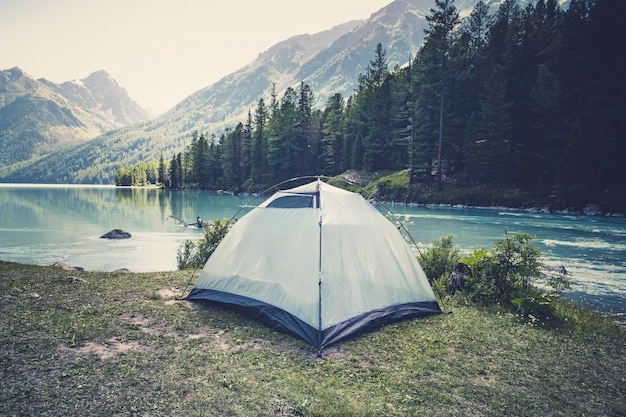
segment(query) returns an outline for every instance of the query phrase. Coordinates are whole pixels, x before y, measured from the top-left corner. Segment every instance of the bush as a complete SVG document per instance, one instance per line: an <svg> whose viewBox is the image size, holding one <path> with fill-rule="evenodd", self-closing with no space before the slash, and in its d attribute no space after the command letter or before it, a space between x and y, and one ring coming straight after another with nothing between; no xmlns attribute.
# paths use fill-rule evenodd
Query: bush
<svg viewBox="0 0 626 417"><path fill-rule="evenodd" d="M499 305L512 310L527 318L544 320L554 317L557 300L564 289L569 288L569 281L564 274L545 275L542 271L541 253L539 249L531 244L533 236L519 232L510 237L506 232L504 238L496 241L491 249L476 249L459 259L458 249L453 247L451 235L437 241L418 258L432 285L439 292L445 291L452 295L458 293L475 303L483 305ZM541 290L535 285L541 280L550 290Z"/></svg>
<svg viewBox="0 0 626 417"><path fill-rule="evenodd" d="M177 262L179 270L204 267L207 261L230 228L232 224L226 219L215 219L205 230L204 236L195 244L190 240L186 240L182 246L177 252Z"/></svg>
<svg viewBox="0 0 626 417"><path fill-rule="evenodd" d="M458 248L452 246L452 236L446 236L434 242L432 246L421 254L418 258L421 265L428 279L431 284L443 279L447 280L453 270L455 262L459 257L459 253Z"/></svg>
<svg viewBox="0 0 626 417"><path fill-rule="evenodd" d="M471 299L479 303L487 305L498 304L515 310L524 317L543 320L551 318L554 314L554 306L560 295L561 291L569 287L569 281L564 274L548 277L542 272L541 252L538 247L532 245L533 236L523 233L517 233L510 237L505 232L505 237L495 242L491 250L476 250L465 256L461 261L469 266L470 272L469 276L465 283L464 291ZM537 281L544 281L551 290L545 291L536 287Z"/></svg>

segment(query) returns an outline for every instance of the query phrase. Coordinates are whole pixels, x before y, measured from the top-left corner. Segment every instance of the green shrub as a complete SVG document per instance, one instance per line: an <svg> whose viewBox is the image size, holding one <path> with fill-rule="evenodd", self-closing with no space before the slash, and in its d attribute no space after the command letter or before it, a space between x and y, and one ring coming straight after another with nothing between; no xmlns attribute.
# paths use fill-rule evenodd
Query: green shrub
<svg viewBox="0 0 626 417"><path fill-rule="evenodd" d="M195 244L190 240L186 240L177 252L177 262L179 270L195 268L202 268L219 244L230 228L232 224L226 219L215 219L205 230L204 236Z"/></svg>
<svg viewBox="0 0 626 417"><path fill-rule="evenodd" d="M496 241L490 249L476 249L461 257L458 248L453 247L452 236L446 236L434 242L432 246L421 254L418 258L434 290L439 294L448 293L452 295L459 294L474 303L487 306L498 305L515 311L522 316L534 320L546 320L555 317L556 303L562 291L570 286L566 274L545 275L542 270L541 251L532 244L533 236L523 233L516 233L510 237L506 232L504 238ZM544 283L549 290L540 289L535 285L540 282Z"/></svg>
<svg viewBox="0 0 626 417"><path fill-rule="evenodd" d="M445 236L434 242L431 247L422 253L418 258L421 265L428 279L431 284L440 280L447 280L453 270L456 261L459 257L459 248L453 247L452 240L452 236Z"/></svg>
<svg viewBox="0 0 626 417"><path fill-rule="evenodd" d="M469 299L479 304L491 304L493 300L497 298L498 291L492 270L493 268L493 263L491 259L491 251L484 249L476 249L461 258L459 262L466 265L469 271L461 287Z"/></svg>
<svg viewBox="0 0 626 417"><path fill-rule="evenodd" d="M470 271L465 280L463 290L469 299L483 305L500 305L515 310L521 315L528 318L544 320L553 317L555 304L563 290L569 287L569 282L565 274L559 274L547 276L542 272L541 252L539 248L531 244L534 237L524 233L517 233L511 236L505 233L505 237L495 242L491 250L479 249L472 251L459 261L467 265ZM535 285L540 281L544 282L551 290L545 291Z"/></svg>

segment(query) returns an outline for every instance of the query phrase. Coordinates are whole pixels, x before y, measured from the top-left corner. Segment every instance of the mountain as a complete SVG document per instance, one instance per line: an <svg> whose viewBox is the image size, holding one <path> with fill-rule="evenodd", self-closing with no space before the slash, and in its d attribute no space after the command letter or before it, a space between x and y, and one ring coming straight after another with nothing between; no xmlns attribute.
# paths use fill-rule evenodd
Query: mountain
<svg viewBox="0 0 626 417"><path fill-rule="evenodd" d="M365 20L349 22L319 33L294 36L273 46L244 67L186 98L169 111L155 119L108 132L86 143L27 162L0 169L0 181L62 183L113 183L115 173L120 167L143 161L158 160L161 154L167 159L184 150L194 131L218 135L226 129L245 121L249 110L254 110L260 98L269 103L272 85L280 98L287 87L300 85L301 80L310 85L315 96L317 107L323 107L330 96L338 92L347 98L353 93L358 84L359 74L363 73L374 55L376 46L379 42L386 51L387 62L390 69L404 64L414 57L423 40L427 23L425 18L435 6L434 0L395 0ZM455 3L462 16L468 15L479 0L459 0ZM492 7L496 7L502 0L487 0Z"/></svg>
<svg viewBox="0 0 626 417"><path fill-rule="evenodd" d="M216 132L245 120L248 111L256 106L260 98L269 99L273 83L279 96L289 87L295 87L302 81L310 85L316 97L317 107L323 107L330 96L340 92L347 99L357 87L359 74L363 73L373 57L377 44L381 43L386 51L389 68L406 63L415 55L424 37L424 30L427 26L425 16L435 4L430 0L397 0L362 21L352 21L313 35L297 35L277 44L261 54L250 64L186 98L166 115L173 120L193 119L194 130Z"/></svg>
<svg viewBox="0 0 626 417"><path fill-rule="evenodd" d="M91 74L84 79L65 82L61 84L56 84L43 78L38 80L80 107L114 122L118 128L149 119L148 113L129 97L127 91L123 88L104 70L100 70Z"/></svg>
<svg viewBox="0 0 626 417"><path fill-rule="evenodd" d="M127 93L104 71L95 72L83 80L67 82L59 85L44 79L36 80L19 68L15 67L8 70L0 71L0 166L12 164L85 142L111 130L147 119L147 113L128 97Z"/></svg>
<svg viewBox="0 0 626 417"><path fill-rule="evenodd" d="M248 110L256 106L260 98L269 99L273 83L278 95L282 94L288 87L296 85L302 80L310 84L317 95L316 88L305 75L301 73L304 65L314 60L331 46L339 39L357 28L363 22L359 21L352 21L313 35L305 34L292 37L273 46L258 56L254 61L233 73L224 77L214 84L195 93L185 99L163 117L175 124L179 121L185 120L181 132L188 136L193 130L218 132L245 120Z"/></svg>

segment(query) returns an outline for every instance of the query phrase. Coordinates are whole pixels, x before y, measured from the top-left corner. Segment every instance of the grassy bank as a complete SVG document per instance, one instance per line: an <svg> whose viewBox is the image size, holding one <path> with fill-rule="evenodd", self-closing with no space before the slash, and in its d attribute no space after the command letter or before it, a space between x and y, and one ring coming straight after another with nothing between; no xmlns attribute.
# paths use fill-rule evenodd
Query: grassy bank
<svg viewBox="0 0 626 417"><path fill-rule="evenodd" d="M601 213L626 214L626 193L593 193L578 189L566 190L557 190L539 187L527 189L499 186L492 184L465 184L451 180L444 181L443 187L439 191L431 182L418 183L411 187L407 186L409 178L407 171L381 173L363 178L359 173L347 173L344 177L368 184L365 188L368 192L382 200L423 204L459 205L483 207L503 207L523 209L538 209L554 211L566 211L574 213L582 213L588 204L594 204Z"/></svg>
<svg viewBox="0 0 626 417"><path fill-rule="evenodd" d="M571 322L555 330L520 322L514 315L448 301L444 307L453 313L402 322L342 343L325 350L322 358L316 358L313 348L289 336L283 335L223 308L175 300L189 279L189 272L145 273L102 273L0 263L0 415L93 416L265 416L584 416L626 416L626 331L599 317L588 321L573 313Z"/></svg>

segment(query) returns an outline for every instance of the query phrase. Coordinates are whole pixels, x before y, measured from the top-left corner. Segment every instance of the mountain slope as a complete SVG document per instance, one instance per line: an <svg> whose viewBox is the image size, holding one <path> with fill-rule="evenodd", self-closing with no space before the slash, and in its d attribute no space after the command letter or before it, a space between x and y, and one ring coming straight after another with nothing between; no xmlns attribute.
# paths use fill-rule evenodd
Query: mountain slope
<svg viewBox="0 0 626 417"><path fill-rule="evenodd" d="M103 71L93 74L84 80L58 85L44 79L36 80L16 66L10 70L0 71L0 166L12 164L85 142L115 128L147 119L147 114L138 105L131 100L123 89Z"/></svg>
<svg viewBox="0 0 626 417"><path fill-rule="evenodd" d="M277 44L259 55L256 60L212 85L195 93L176 106L169 114L174 120L182 117L182 113L197 115L194 120L197 130L203 131L207 129L218 131L245 119L248 110L255 107L260 98L269 99L273 83L279 96L289 87L295 87L302 81L310 85L316 97L317 106L322 107L330 96L338 92L347 98L356 89L359 74L364 73L369 61L374 55L377 43L381 43L387 54L387 61L390 68L407 63L416 52L423 39L426 22L424 18L432 6L430 0L397 0L372 15L368 20L350 22L314 35L299 35Z"/></svg>
<svg viewBox="0 0 626 417"><path fill-rule="evenodd" d="M427 26L424 16L429 10L431 1L422 0L397 0L373 15L367 20L350 32L338 39L331 47L327 48L303 65L297 75L296 79L306 80L312 87L317 96L324 102L335 93L340 93L345 97L351 95L357 85L359 74L364 73L369 61L373 56L377 44L381 43L386 52L387 62L390 69L397 65L402 65L409 61L416 53L424 37L424 30Z"/></svg>
<svg viewBox="0 0 626 417"><path fill-rule="evenodd" d="M287 87L297 84L301 79L298 74L303 64L314 59L338 39L358 26L361 21L353 21L313 35L298 35L281 42L262 53L254 61L237 71L224 77L216 83L197 92L188 97L163 116L174 124L185 121L180 132L188 135L192 130L217 132L244 120L249 109L255 107L260 98L268 99L274 82L277 94L281 94Z"/></svg>

